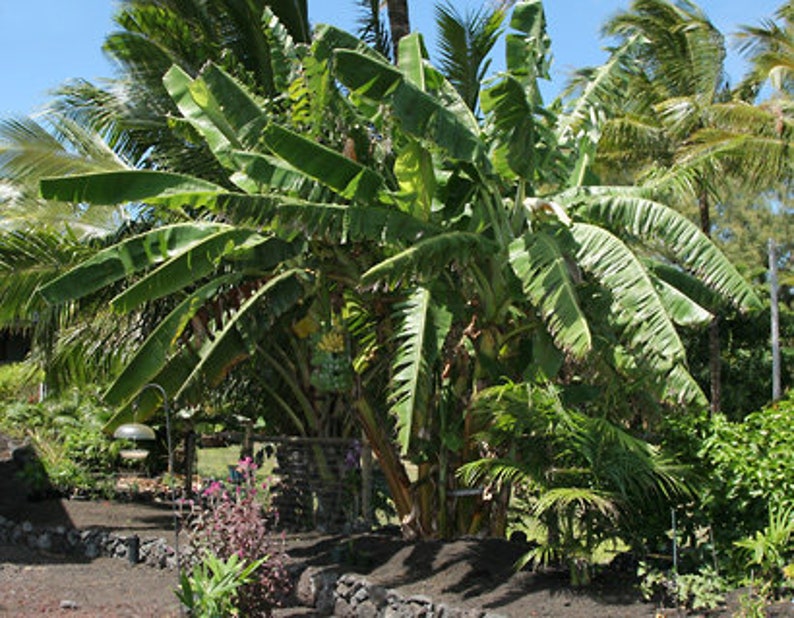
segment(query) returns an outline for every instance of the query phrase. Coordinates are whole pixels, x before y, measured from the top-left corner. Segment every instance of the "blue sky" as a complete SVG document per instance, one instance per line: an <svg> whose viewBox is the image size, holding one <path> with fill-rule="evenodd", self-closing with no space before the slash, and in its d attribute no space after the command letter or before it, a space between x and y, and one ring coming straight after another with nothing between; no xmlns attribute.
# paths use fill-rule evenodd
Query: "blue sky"
<svg viewBox="0 0 794 618"><path fill-rule="evenodd" d="M49 90L72 78L96 79L112 76L112 67L100 51L104 38L113 28L112 16L118 3L109 0L0 0L0 118L31 113L47 103ZM554 62L552 71L553 83L546 91L555 94L573 68L601 63L605 57L601 49L606 42L598 38L601 24L617 11L628 6L630 0L546 0L545 6L553 48ZM758 24L762 19L771 17L784 0L701 0L700 5L725 34L735 32L740 24ZM353 0L308 0L312 23L328 22L347 29L354 29L358 6ZM433 3L427 0L409 1L413 29L430 35L433 29ZM742 75L743 62L732 52L727 67L730 76L734 82ZM477 0L456 0L455 5L462 10L480 5ZM432 56L434 46L433 37L428 35L428 47Z"/></svg>

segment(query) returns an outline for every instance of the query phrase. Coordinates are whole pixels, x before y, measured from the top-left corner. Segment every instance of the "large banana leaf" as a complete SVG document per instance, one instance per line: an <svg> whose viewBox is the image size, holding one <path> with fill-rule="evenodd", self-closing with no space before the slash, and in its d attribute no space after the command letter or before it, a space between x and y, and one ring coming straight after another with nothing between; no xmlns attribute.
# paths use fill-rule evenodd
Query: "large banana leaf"
<svg viewBox="0 0 794 618"><path fill-rule="evenodd" d="M412 292L408 298L398 309L402 318L402 324L398 336L400 343L393 367L392 390L390 394L391 412L398 421L398 442L404 454L409 451L416 427L421 428L427 417L433 386L432 369L450 327L452 318L451 314L435 303L429 289L420 287Z"/></svg>
<svg viewBox="0 0 794 618"><path fill-rule="evenodd" d="M120 172L98 173L55 178L43 179L40 186L42 198L77 203L85 203L103 205L116 205L128 202L145 202L177 207L192 205L211 205L218 194L226 191L223 187L197 177L165 172L142 170L131 170Z"/></svg>
<svg viewBox="0 0 794 618"><path fill-rule="evenodd" d="M536 83L537 78L548 78L550 39L546 31L546 23L542 0L525 0L515 5L510 22L510 28L514 31L507 34L506 39L506 63L508 71L515 76L521 76L527 93L528 99L534 103L539 103L539 94Z"/></svg>
<svg viewBox="0 0 794 618"><path fill-rule="evenodd" d="M189 345L178 346L151 381L163 386L171 400L180 405L193 403L200 398L202 389L217 383L237 363L243 360L255 351L257 345L268 332L278 318L303 298L303 272L292 270L273 278L248 299L219 330L196 347ZM143 421L151 417L162 403L158 396L145 387L144 376L157 369L158 362L141 358L140 363L146 374L132 375L116 386L112 396L122 402L119 411L105 424L104 431L111 431L120 424L135 419ZM176 332L179 320L184 320L191 310L189 298L179 314L175 312L170 325L172 334ZM156 355L164 352L159 346L167 345L168 329L164 329L152 345L151 352Z"/></svg>
<svg viewBox="0 0 794 618"><path fill-rule="evenodd" d="M676 287L657 277L652 279L661 300L674 323L680 326L702 326L707 324L715 317L708 310L702 307Z"/></svg>
<svg viewBox="0 0 794 618"><path fill-rule="evenodd" d="M304 294L302 270L290 270L270 280L245 301L214 337L208 338L198 351L198 358L190 373L175 394L175 398L185 397L191 400L200 388L217 384L233 366L255 352L259 343L271 328L277 319L302 299Z"/></svg>
<svg viewBox="0 0 794 618"><path fill-rule="evenodd" d="M264 272L284 260L295 255L295 250L290 244L279 239L263 237L257 231L240 228L223 229L189 247L140 279L114 298L111 303L114 308L122 312L127 312L146 302L170 295L199 281L204 277L217 270L222 259L233 256L244 247L247 252L252 252L258 244L262 249L267 246L268 251L261 250L257 253L261 257L267 255L268 260L250 265Z"/></svg>
<svg viewBox="0 0 794 618"><path fill-rule="evenodd" d="M245 192L253 194L265 193L269 190L274 190L296 194L307 181L306 176L272 155L264 155L256 153L241 151L233 151L230 155L230 159L235 170L231 177L232 181Z"/></svg>
<svg viewBox="0 0 794 618"><path fill-rule="evenodd" d="M506 177L517 176L531 182L536 168L536 149L535 122L531 103L527 99L523 86L511 75L505 75L495 85L481 92L481 107L492 123L495 141L494 166L498 173Z"/></svg>
<svg viewBox="0 0 794 618"><path fill-rule="evenodd" d="M399 53L398 66L407 81L423 91L426 91L425 80L424 62L428 57L421 34L417 33L412 33L400 39L399 46Z"/></svg>
<svg viewBox="0 0 794 618"><path fill-rule="evenodd" d="M342 154L276 124L269 124L263 134L264 142L272 152L309 177L332 189L343 197L367 203L373 202L384 185L383 179L375 172L348 158Z"/></svg>
<svg viewBox="0 0 794 618"><path fill-rule="evenodd" d="M103 399L108 405L116 407L129 402L141 389L145 384L154 380L176 348L178 340L189 321L204 304L216 295L221 287L236 283L240 278L240 274L235 273L215 279L191 293L158 324L128 362L125 367L103 395Z"/></svg>
<svg viewBox="0 0 794 618"><path fill-rule="evenodd" d="M472 132L467 118L460 118L453 109L446 108L439 99L426 93L405 79L403 74L387 63L376 60L356 51L338 50L335 54L335 74L342 83L357 94L380 103L390 103L392 111L399 121L403 130L419 139L426 139L446 150L453 158L485 165L484 146L478 134Z"/></svg>
<svg viewBox="0 0 794 618"><path fill-rule="evenodd" d="M172 67L163 78L163 83L182 114L204 138L219 161L227 167L231 164L230 151L256 147L262 129L267 122L267 118L260 107L249 93L235 80L216 66L210 64L203 69L201 75L194 79L177 66Z"/></svg>
<svg viewBox="0 0 794 618"><path fill-rule="evenodd" d="M685 353L682 343L648 274L641 263L625 244L607 230L590 224L575 223L570 227L571 233L578 246L576 253L577 260L582 268L593 275L612 295L612 318L622 331L629 349L657 372L668 372L673 364L685 362Z"/></svg>
<svg viewBox="0 0 794 618"><path fill-rule="evenodd" d="M218 197L216 208L227 217L239 223L255 222L258 226L268 224L277 216L281 232L292 232L301 236L318 236L332 238L343 244L353 240L368 240L395 243L412 242L423 236L430 236L438 233L441 228L431 223L422 221L396 208L376 205L339 204L310 202L292 198L281 198L271 195L226 194Z"/></svg>
<svg viewBox="0 0 794 618"><path fill-rule="evenodd" d="M401 191L398 202L407 204L407 209L410 214L423 221L427 221L430 216L437 185L434 166L431 153L416 140L411 140L397 157L394 163L394 173Z"/></svg>
<svg viewBox="0 0 794 618"><path fill-rule="evenodd" d="M653 261L648 261L646 266L655 276L661 282L665 283L699 306L703 307L713 313L718 311L725 303L724 299L702 281L691 274L674 265Z"/></svg>
<svg viewBox="0 0 794 618"><path fill-rule="evenodd" d="M321 24L315 29L312 50L314 57L321 62L331 61L335 53L339 50L345 49L358 51L370 57L388 64L388 60L380 54L373 48L357 37L350 33L328 24Z"/></svg>
<svg viewBox="0 0 794 618"><path fill-rule="evenodd" d="M153 266L181 253L227 227L222 224L188 223L161 227L146 233L131 238L99 252L89 259L43 286L39 291L50 304L62 303L86 296L135 273Z"/></svg>
<svg viewBox="0 0 794 618"><path fill-rule="evenodd" d="M521 282L523 291L542 316L557 346L580 358L584 357L592 348L592 339L587 320L580 307L574 284L563 252L553 237L542 230L532 233L528 233L510 243L509 258L512 269Z"/></svg>
<svg viewBox="0 0 794 618"><path fill-rule="evenodd" d="M418 273L423 280L429 281L440 271L454 261L465 262L474 259L478 256L493 255L498 249L494 243L477 234L466 232L455 231L439 234L430 238L420 240L401 252L375 265L362 275L362 282L372 282L382 278L395 283L405 275Z"/></svg>
<svg viewBox="0 0 794 618"><path fill-rule="evenodd" d="M761 303L754 291L720 250L687 218L665 205L641 197L626 195L602 196L587 203L580 211L589 221L595 221L620 234L627 234L661 244L674 258L681 265L718 293L742 309L760 308Z"/></svg>
<svg viewBox="0 0 794 618"><path fill-rule="evenodd" d="M144 422L153 416L163 404L160 394L155 389L144 388L146 384L141 384L136 396L125 404L120 406L116 412L106 423L103 427L103 431L110 433L121 424L134 421L139 422ZM173 396L179 387L190 374L191 367L195 364L196 354L192 349L182 346L166 363L151 381L163 387L170 401L169 406L173 406Z"/></svg>

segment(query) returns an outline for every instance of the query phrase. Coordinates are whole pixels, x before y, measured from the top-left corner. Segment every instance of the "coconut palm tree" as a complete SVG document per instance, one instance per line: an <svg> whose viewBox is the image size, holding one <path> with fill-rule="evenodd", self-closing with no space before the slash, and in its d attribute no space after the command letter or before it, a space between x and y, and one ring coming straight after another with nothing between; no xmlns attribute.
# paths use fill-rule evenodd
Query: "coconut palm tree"
<svg viewBox="0 0 794 618"><path fill-rule="evenodd" d="M737 36L740 50L753 64L752 70L745 80L753 91L758 91L759 85L767 81L780 93L786 93L790 98L794 89L794 3L789 0L782 4L774 16L780 23L770 19L765 21L759 26L744 26Z"/></svg>
<svg viewBox="0 0 794 618"><path fill-rule="evenodd" d="M792 172L789 155L791 115L778 109L755 106L732 98L724 77L725 44L722 35L695 4L688 1L638 0L607 23L603 31L619 39L610 59L603 67L583 71L574 82L574 91L582 96L573 99L572 124L566 129L588 135L596 163L590 168L604 179L613 178L619 182L637 182L672 195L679 205L695 202L702 232L712 234L712 205L720 200L725 178L731 178L753 192L767 189ZM719 329L716 317L710 326L710 374L712 411L720 408L720 380Z"/></svg>
<svg viewBox="0 0 794 618"><path fill-rule="evenodd" d="M207 61L212 61L245 82L255 95L271 98L283 93L290 76L284 74L291 64L283 55L294 53L295 46L307 43L311 39L306 0L237 2L225 1L211 3L143 0L124 0L113 18L120 29L107 37L103 48L120 70L118 76L103 86L80 80L61 87L53 104L56 111L98 132L119 155L136 167L189 171L218 181L225 177L207 149L191 140L190 134L168 124L168 117L178 117L178 111L162 85L162 76L174 64L194 76Z"/></svg>

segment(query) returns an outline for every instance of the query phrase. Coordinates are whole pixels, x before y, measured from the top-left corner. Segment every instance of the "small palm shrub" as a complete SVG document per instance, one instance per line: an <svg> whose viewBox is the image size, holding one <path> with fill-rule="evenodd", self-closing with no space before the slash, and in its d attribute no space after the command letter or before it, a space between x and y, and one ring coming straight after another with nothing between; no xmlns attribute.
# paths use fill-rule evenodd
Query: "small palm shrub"
<svg viewBox="0 0 794 618"><path fill-rule="evenodd" d="M236 609L244 616L269 615L289 593L291 585L285 564L286 556L284 539L276 537L271 531L271 522L278 519L268 506L267 484L258 485L255 478L257 467L249 457L240 461L236 469L241 482L237 484L215 481L202 492L203 505L188 525L189 547L188 554L193 556L193 570L197 569L208 554L227 562L235 555L247 564L262 561L248 582L241 583L236 593Z"/></svg>
<svg viewBox="0 0 794 618"><path fill-rule="evenodd" d="M588 584L598 555L627 542L639 553L643 552L643 541L636 534L645 511L652 505L664 512L669 502L689 495L689 489L682 476L682 470L663 455L659 449L605 418L591 416L565 407L555 386L540 381L536 385L510 384L481 391L474 405L484 407L493 420L481 437L497 456L490 456L460 467L459 476L466 485L488 484L494 494L507 485L521 501L517 515L519 527L525 528L536 545L519 563L519 567L528 563L565 565L570 570L572 584Z"/></svg>
<svg viewBox="0 0 794 618"><path fill-rule="evenodd" d="M768 523L764 529L734 543L749 573L743 580L758 592L756 593L763 599L774 599L781 591L794 587L794 508L770 508Z"/></svg>

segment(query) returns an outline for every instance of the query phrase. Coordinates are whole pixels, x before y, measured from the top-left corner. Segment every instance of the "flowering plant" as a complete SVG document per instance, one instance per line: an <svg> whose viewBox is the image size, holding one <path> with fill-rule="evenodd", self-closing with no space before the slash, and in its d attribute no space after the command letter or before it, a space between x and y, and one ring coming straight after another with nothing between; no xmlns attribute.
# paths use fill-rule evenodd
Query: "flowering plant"
<svg viewBox="0 0 794 618"><path fill-rule="evenodd" d="M236 469L241 480L238 484L231 485L220 481L213 481L202 493L203 507L189 524L189 545L192 555L201 556L209 554L226 561L235 555L246 563L264 559L251 580L240 587L237 593L237 605L243 615L268 615L286 596L290 588L290 581L285 565L286 555L284 537L276 538L271 534L269 521L277 520L269 505L268 483L257 484L255 476L258 466L248 457L239 462Z"/></svg>

